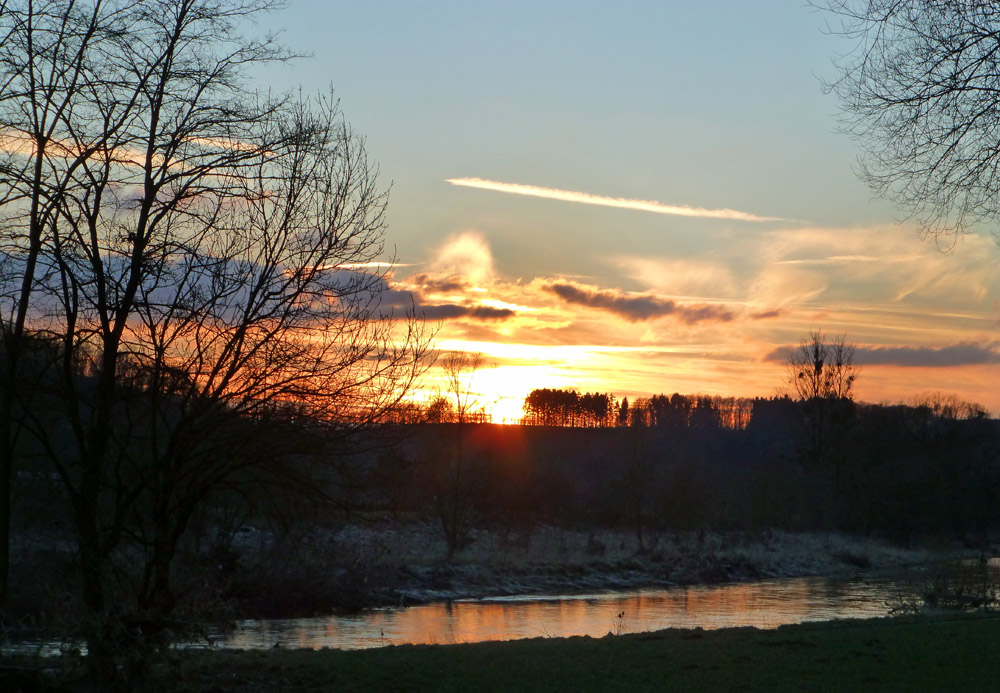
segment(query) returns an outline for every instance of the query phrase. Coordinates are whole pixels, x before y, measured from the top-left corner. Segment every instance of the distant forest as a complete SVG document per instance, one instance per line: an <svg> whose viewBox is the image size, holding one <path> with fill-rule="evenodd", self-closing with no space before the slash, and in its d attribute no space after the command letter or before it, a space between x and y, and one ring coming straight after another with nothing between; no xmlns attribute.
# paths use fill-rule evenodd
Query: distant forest
<svg viewBox="0 0 1000 693"><path fill-rule="evenodd" d="M636 426L660 428L693 427L709 427L745 430L754 416L767 416L767 411L776 407L788 407L793 400L787 395L768 398L707 395L661 394L629 400L627 396L620 399L610 393L580 393L571 389L538 388L531 391L524 399L522 425L592 428L606 428ZM879 405L851 404L860 408L883 407L912 409L947 419L979 419L989 417L989 412L980 404L961 400L953 395L942 393L926 393L907 404ZM438 395L426 405L403 404L387 418L394 423L450 423L459 420L451 398ZM493 423L493 418L486 406L465 412L464 421L476 423ZM827 397L822 400L849 399Z"/></svg>
<svg viewBox="0 0 1000 693"><path fill-rule="evenodd" d="M996 529L1000 499L1000 421L989 418L984 408L949 395L930 395L908 405L862 404L847 398L728 398L674 394L620 401L608 394L581 394L564 390L537 389L526 397L524 426L488 425L474 411L460 422L442 400L434 403L422 425L401 425L401 442L379 455L355 491L364 486L365 508L388 510L395 516L436 518L446 538L459 550L475 525L523 528L546 523L629 528L644 547L666 531L707 529L760 531L773 528L840 530L881 536L905 544L916 538L960 539L978 546Z"/></svg>
<svg viewBox="0 0 1000 693"><path fill-rule="evenodd" d="M626 396L618 401L614 395L599 393L580 394L572 390L548 389L535 389L525 398L523 423L529 425L548 425L580 427L648 426L653 427L676 426L710 426L738 429L745 428L749 422L755 399L699 395L687 396L676 393L669 396L662 394L646 398L637 398L631 404Z"/></svg>

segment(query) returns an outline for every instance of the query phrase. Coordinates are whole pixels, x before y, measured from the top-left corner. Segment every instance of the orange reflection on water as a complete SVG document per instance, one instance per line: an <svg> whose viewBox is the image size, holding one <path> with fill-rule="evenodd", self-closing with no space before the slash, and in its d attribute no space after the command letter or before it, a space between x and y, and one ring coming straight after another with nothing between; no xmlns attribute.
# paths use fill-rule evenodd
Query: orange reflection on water
<svg viewBox="0 0 1000 693"><path fill-rule="evenodd" d="M895 584L888 581L836 581L824 578L798 578L754 583L607 594L460 601L372 611L360 614L307 619L243 622L219 644L225 647L244 649L266 648L278 643L286 647L355 649L396 644L446 644L542 637L565 637L579 635L599 637L612 633L637 632L669 628L715 628L745 626L772 628L789 623L850 617L872 617L886 614L885 604L895 591Z"/></svg>

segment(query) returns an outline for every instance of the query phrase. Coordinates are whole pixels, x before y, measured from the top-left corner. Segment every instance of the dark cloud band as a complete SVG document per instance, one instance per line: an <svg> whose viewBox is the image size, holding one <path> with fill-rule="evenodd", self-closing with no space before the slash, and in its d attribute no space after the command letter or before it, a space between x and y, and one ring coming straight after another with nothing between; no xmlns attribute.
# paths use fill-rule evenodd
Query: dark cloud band
<svg viewBox="0 0 1000 693"><path fill-rule="evenodd" d="M604 289L568 282L552 282L543 286L545 290L555 294L568 303L586 306L611 312L633 322L647 320L667 316L673 316L688 324L706 321L721 322L732 320L734 316L732 312L724 308L707 304L682 305L675 302L647 295L629 296L618 290Z"/></svg>
<svg viewBox="0 0 1000 693"><path fill-rule="evenodd" d="M485 306L465 306L453 304L443 304L441 305L424 305L417 308L418 317L429 321L462 318L468 318L480 320L505 320L514 316L516 312L510 309Z"/></svg>
<svg viewBox="0 0 1000 693"><path fill-rule="evenodd" d="M1000 352L995 344L985 344L964 343L939 348L903 346L899 347L855 347L855 361L861 365L885 365L903 367L952 367L1000 363ZM765 361L778 362L785 362L790 352L797 348L792 346L783 346L773 350L765 356Z"/></svg>

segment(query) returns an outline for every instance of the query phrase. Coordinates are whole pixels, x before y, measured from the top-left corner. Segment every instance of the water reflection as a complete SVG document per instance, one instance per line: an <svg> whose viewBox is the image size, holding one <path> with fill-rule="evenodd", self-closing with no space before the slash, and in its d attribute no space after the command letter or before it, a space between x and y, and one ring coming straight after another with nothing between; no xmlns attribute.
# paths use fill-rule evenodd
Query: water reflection
<svg viewBox="0 0 1000 693"><path fill-rule="evenodd" d="M235 630L221 637L219 646L242 649L281 647L358 649L396 644L447 644L540 637L603 636L611 632L639 632L673 627L713 629L738 626L774 628L785 624L843 618L865 618L885 615L897 588L892 581L863 580L843 581L821 578L796 578L741 584L553 597L521 597L460 601L372 611L355 615L289 620L242 621Z"/></svg>

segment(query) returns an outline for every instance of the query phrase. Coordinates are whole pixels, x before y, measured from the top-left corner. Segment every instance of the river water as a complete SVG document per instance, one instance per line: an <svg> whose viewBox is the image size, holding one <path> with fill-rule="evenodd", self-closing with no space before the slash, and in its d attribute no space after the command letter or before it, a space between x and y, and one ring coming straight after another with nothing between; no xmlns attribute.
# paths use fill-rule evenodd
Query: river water
<svg viewBox="0 0 1000 693"><path fill-rule="evenodd" d="M453 644L541 637L601 636L673 628L713 629L746 626L770 628L801 622L884 616L904 602L920 603L916 596L928 590L932 571L925 568L910 572L907 578L874 576L852 578L807 577L766 580L758 582L586 594L546 595L459 600L406 607L375 609L355 614L296 619L245 620L237 622L234 628L210 629L207 641L177 643L177 647L216 647L237 649L302 648L358 649L405 644ZM992 559L985 574L978 563L951 564L949 580L971 580L975 590L985 575L993 586L1000 585L1000 561ZM19 638L13 642L2 642L3 650L52 655L60 652L60 644L42 639Z"/></svg>
<svg viewBox="0 0 1000 693"><path fill-rule="evenodd" d="M870 578L848 580L817 577L806 577L746 583L578 595L505 597L373 610L353 615L283 620L249 620L238 622L235 629L214 635L215 646L239 649L261 649L273 647L355 649L404 644L447 644L540 637L600 636L672 628L695 628L712 629L740 626L771 628L798 622L885 616L902 595L895 580Z"/></svg>

